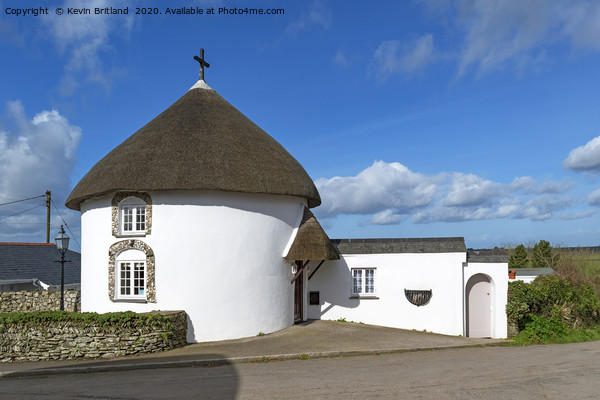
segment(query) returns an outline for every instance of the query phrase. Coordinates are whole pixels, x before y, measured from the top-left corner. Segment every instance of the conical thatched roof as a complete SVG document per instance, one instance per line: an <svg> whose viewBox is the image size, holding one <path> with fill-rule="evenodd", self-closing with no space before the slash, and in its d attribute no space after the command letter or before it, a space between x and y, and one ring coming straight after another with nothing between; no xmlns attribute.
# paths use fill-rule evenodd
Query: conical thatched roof
<svg viewBox="0 0 600 400"><path fill-rule="evenodd" d="M340 258L338 253L331 243L330 240L321 226L309 209L305 208L302 220L296 236L285 259L290 260L336 260Z"/></svg>
<svg viewBox="0 0 600 400"><path fill-rule="evenodd" d="M215 92L203 81L199 81L180 99L118 146L102 159L84 176L71 193L66 202L66 206L79 211L81 202L87 199L120 190L142 191L203 189L239 192L287 195L305 198L309 207L318 206L321 202L319 194L312 180L300 164L276 141Z"/></svg>

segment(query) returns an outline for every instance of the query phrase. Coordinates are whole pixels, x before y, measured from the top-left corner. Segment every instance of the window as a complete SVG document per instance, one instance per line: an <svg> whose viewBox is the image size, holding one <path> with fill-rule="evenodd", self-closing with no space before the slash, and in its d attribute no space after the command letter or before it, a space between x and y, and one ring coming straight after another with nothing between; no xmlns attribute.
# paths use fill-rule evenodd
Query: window
<svg viewBox="0 0 600 400"><path fill-rule="evenodd" d="M144 235L146 232L146 205L143 201L136 197L130 197L120 202L119 206L120 222L120 231L121 235Z"/></svg>
<svg viewBox="0 0 600 400"><path fill-rule="evenodd" d="M375 268L362 268L360 269L352 269L352 296L375 296Z"/></svg>
<svg viewBox="0 0 600 400"><path fill-rule="evenodd" d="M155 259L153 250L145 242L135 239L122 240L110 246L109 250L108 271L108 296L111 301L121 301L156 303L155 266Z"/></svg>
<svg viewBox="0 0 600 400"><path fill-rule="evenodd" d="M143 206L124 206L121 208L122 216L122 233L130 233L145 232L145 205Z"/></svg>
<svg viewBox="0 0 600 400"><path fill-rule="evenodd" d="M112 199L111 204L112 235L116 237L131 236L145 236L151 234L152 216L152 199L149 193L134 191L124 191L122 192L117 192Z"/></svg>
<svg viewBox="0 0 600 400"><path fill-rule="evenodd" d="M141 261L120 261L118 264L118 269L117 298L136 298L145 299L146 288L145 269L145 263Z"/></svg>

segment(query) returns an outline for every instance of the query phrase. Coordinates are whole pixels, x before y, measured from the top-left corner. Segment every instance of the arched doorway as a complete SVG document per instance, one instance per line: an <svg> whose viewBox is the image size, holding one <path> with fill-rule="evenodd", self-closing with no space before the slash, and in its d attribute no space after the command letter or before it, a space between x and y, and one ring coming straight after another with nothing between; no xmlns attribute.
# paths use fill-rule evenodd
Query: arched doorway
<svg viewBox="0 0 600 400"><path fill-rule="evenodd" d="M488 276L481 274L476 274L469 279L466 288L466 330L467 336L479 338L491 337L492 292L492 285Z"/></svg>

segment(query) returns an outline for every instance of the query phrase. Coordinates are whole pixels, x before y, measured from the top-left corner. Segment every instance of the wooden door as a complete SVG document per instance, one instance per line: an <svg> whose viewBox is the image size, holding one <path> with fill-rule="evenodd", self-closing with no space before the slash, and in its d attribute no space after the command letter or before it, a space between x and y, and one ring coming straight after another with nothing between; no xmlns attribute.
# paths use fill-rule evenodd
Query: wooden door
<svg viewBox="0 0 600 400"><path fill-rule="evenodd" d="M303 318L303 276L304 272L303 270L297 278L294 283L294 322L301 322ZM301 268L301 265L298 265L298 268Z"/></svg>

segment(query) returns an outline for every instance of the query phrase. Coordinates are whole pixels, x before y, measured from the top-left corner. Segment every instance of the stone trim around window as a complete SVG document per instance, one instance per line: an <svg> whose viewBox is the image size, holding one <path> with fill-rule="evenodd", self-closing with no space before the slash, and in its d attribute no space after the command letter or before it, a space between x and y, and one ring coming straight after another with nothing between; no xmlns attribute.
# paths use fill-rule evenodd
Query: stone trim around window
<svg viewBox="0 0 600 400"><path fill-rule="evenodd" d="M119 230L120 223L119 218L119 203L123 200L129 197L136 197L145 202L146 206L145 214L146 222L145 235L149 235L151 233L152 221L152 199L148 192L130 191L124 191L122 192L117 192L111 201L112 225L111 223L112 231L112 235L116 237L122 237Z"/></svg>
<svg viewBox="0 0 600 400"><path fill-rule="evenodd" d="M139 250L145 253L146 257L146 303L156 303L155 282L155 258L153 250L145 243L139 240L130 239L120 241L111 245L109 251L108 274L108 289L109 299L114 302L118 300L115 299L116 282L115 279L116 267L115 263L117 254L124 250L133 249Z"/></svg>

